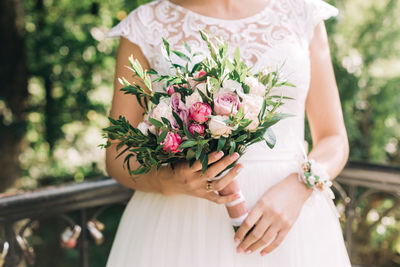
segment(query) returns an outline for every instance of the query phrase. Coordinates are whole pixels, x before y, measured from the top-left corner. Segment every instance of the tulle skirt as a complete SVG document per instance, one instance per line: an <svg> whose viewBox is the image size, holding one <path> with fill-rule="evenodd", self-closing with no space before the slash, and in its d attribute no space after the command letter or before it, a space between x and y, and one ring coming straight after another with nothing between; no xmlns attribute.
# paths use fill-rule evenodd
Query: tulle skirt
<svg viewBox="0 0 400 267"><path fill-rule="evenodd" d="M325 197L322 193L315 191L303 206L299 216L284 240L275 250L264 256L259 256L260 249L249 255L236 253L236 247L233 239L234 233L225 206L216 204L210 201L184 195L174 196L167 196L137 191L132 197L127 205L120 222L108 260L107 267L347 267L351 266L345 246L339 221L331 205L332 200ZM274 159L276 160L242 160L244 167L237 180L250 209L268 188L283 179L296 170L297 166L294 160Z"/></svg>

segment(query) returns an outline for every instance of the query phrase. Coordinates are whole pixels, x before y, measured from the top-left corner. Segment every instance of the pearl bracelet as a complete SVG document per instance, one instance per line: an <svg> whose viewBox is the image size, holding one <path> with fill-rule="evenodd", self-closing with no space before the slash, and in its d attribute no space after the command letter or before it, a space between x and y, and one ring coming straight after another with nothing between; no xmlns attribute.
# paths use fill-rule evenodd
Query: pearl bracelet
<svg viewBox="0 0 400 267"><path fill-rule="evenodd" d="M301 164L301 169L298 176L300 182L304 182L307 186L309 188L313 187L315 191L316 190L322 191L332 198L334 198L334 194L330 188L332 185L329 174L327 172L325 166L319 163L312 159L308 159Z"/></svg>

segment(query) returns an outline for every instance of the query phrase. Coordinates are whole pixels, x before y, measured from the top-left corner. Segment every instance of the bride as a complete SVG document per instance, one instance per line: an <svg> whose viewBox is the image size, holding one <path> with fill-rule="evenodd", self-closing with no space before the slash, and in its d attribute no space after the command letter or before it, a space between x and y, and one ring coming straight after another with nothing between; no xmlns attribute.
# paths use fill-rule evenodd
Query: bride
<svg viewBox="0 0 400 267"><path fill-rule="evenodd" d="M313 146L307 157L323 165L332 180L338 175L347 161L349 149L338 92L333 71L324 20L337 14L336 8L320 0L157 0L138 7L108 33L108 37L120 37L115 77L125 77L132 82L138 82L127 68L129 55L133 54L144 67L156 69L160 74L172 71L161 55L162 37L167 38L173 50L182 50L184 40L193 48L203 52L205 48L198 32L199 28L226 39L232 48L240 46L243 60L255 69L268 66L272 68L282 67L280 72L297 87L283 88L284 94L295 98L282 106L282 111L295 115L273 126L278 139L274 149L270 149L263 143L255 144L239 159L239 163L220 179L212 183L217 192L236 180L249 206L249 214L237 232L233 231L225 205L237 198L236 194L221 196L214 192L207 192L206 187L207 178L212 178L238 158L237 154L225 156L221 153L209 153L209 162L213 164L202 177L198 162L190 168L187 163L182 163L173 170L168 167L153 170L133 181L123 168L122 157L115 159L117 153L114 145L107 149L106 164L109 175L125 186L136 190L123 214L107 263L107 267L126 267L130 266L147 267L195 267L351 267L345 246L336 210L333 205L333 201L320 191L309 188L298 179L299 165L297 158L303 152L305 113L309 122ZM135 127L143 118L143 111L133 96L124 95L120 90L121 86L116 79L115 89L110 116L116 118L123 114Z"/></svg>

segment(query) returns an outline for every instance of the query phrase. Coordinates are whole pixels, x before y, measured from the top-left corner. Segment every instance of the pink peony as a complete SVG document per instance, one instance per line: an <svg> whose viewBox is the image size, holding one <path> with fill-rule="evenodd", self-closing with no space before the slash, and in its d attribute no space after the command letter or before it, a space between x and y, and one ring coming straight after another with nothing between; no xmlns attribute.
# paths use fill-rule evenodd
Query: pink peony
<svg viewBox="0 0 400 267"><path fill-rule="evenodd" d="M194 136L195 134L196 133L202 136L204 135L205 127L204 125L200 124L192 124L189 126L189 130Z"/></svg>
<svg viewBox="0 0 400 267"><path fill-rule="evenodd" d="M199 123L203 123L207 121L209 119L207 116L211 115L212 111L211 107L207 104L200 102L195 102L191 107L189 111L189 118Z"/></svg>
<svg viewBox="0 0 400 267"><path fill-rule="evenodd" d="M195 80L196 79L199 79L205 76L206 75L208 74L202 69L194 75Z"/></svg>
<svg viewBox="0 0 400 267"><path fill-rule="evenodd" d="M175 92L175 88L178 86L176 85L173 85L169 86L169 87L167 91L167 94L170 95L174 94Z"/></svg>
<svg viewBox="0 0 400 267"><path fill-rule="evenodd" d="M218 93L214 95L214 110L217 115L227 116L231 115L231 110L234 116L238 110L240 106L240 101L238 95L232 92L221 92L223 93Z"/></svg>
<svg viewBox="0 0 400 267"><path fill-rule="evenodd" d="M176 152L180 152L183 151L178 149L178 148L181 143L181 137L176 133L171 132L169 131L166 137L162 143L160 144L163 146L163 150L167 152L176 153Z"/></svg>

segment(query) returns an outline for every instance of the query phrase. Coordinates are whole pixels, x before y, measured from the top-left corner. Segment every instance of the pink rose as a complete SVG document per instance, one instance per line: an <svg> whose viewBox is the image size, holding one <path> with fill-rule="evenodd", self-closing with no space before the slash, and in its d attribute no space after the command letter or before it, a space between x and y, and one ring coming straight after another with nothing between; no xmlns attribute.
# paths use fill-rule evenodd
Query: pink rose
<svg viewBox="0 0 400 267"><path fill-rule="evenodd" d="M178 148L181 143L181 137L176 133L171 132L169 131L166 137L162 143L160 144L163 146L163 150L167 152L176 153L176 152L180 152L183 151L178 149Z"/></svg>
<svg viewBox="0 0 400 267"><path fill-rule="evenodd" d="M171 95L171 106L173 110L177 113L185 125L189 124L188 123L188 119L189 113L186 107L186 106L181 99L181 95L179 93L175 93ZM178 129L178 125L174 124L171 125L176 129L177 127Z"/></svg>
<svg viewBox="0 0 400 267"><path fill-rule="evenodd" d="M221 92L223 93L218 93L214 95L214 110L217 115L227 116L231 115L231 110L234 116L240 107L240 101L238 95L232 92Z"/></svg>
<svg viewBox="0 0 400 267"><path fill-rule="evenodd" d="M196 91L195 91L190 95L185 97L185 100L187 109L191 109L190 108L194 103L198 102L202 102L202 99L200 94Z"/></svg>
<svg viewBox="0 0 400 267"><path fill-rule="evenodd" d="M206 75L208 74L202 69L200 71L195 74L194 73L194 78L197 79L199 79L205 76Z"/></svg>
<svg viewBox="0 0 400 267"><path fill-rule="evenodd" d="M170 86L169 87L167 91L167 94L170 95L174 94L175 93L175 89L173 89L177 87L177 85L172 85Z"/></svg>
<svg viewBox="0 0 400 267"><path fill-rule="evenodd" d="M196 133L202 136L204 135L205 127L204 125L200 124L192 124L189 126L189 130L194 136L195 134Z"/></svg>
<svg viewBox="0 0 400 267"><path fill-rule="evenodd" d="M209 119L207 116L211 115L212 111L211 107L207 104L200 102L195 102L191 107L189 111L189 118L199 123L203 123L207 121Z"/></svg>

